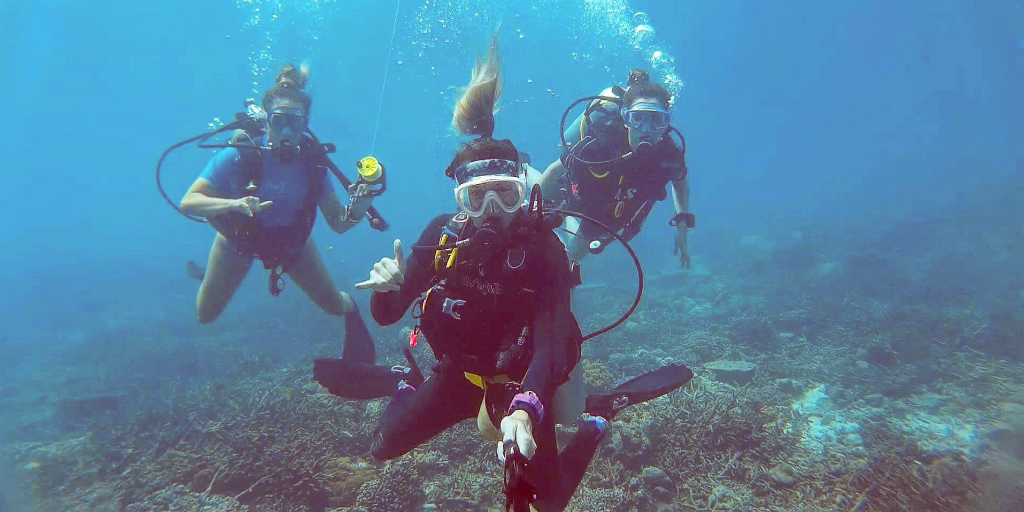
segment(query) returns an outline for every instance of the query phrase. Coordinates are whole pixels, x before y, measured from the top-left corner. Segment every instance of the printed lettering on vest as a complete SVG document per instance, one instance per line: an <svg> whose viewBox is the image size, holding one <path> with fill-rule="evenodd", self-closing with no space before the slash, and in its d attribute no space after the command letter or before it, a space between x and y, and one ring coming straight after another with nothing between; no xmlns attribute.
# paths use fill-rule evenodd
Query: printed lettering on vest
<svg viewBox="0 0 1024 512"><path fill-rule="evenodd" d="M475 277L462 275L461 278L461 284L467 287L474 288L482 292L493 295L502 295L504 291L500 282L488 282Z"/></svg>

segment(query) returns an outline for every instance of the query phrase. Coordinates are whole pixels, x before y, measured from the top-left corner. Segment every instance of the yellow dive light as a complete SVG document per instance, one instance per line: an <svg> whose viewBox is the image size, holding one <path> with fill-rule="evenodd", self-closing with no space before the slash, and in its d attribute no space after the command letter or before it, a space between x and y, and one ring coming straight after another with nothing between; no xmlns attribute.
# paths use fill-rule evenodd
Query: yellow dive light
<svg viewBox="0 0 1024 512"><path fill-rule="evenodd" d="M383 167L375 157L368 156L359 160L356 164L360 177L366 182L373 183L382 177L384 172Z"/></svg>

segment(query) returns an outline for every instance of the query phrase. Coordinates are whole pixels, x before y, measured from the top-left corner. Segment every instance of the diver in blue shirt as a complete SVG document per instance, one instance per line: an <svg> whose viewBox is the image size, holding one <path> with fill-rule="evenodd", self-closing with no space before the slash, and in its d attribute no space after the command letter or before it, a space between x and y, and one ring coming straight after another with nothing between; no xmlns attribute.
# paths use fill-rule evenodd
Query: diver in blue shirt
<svg viewBox="0 0 1024 512"><path fill-rule="evenodd" d="M187 215L207 218L217 231L197 299L197 313L200 323L210 323L220 315L251 268L254 259L259 258L271 272L271 292L276 295L284 284L280 275L286 272L310 298L327 313L346 318L346 330L357 329L366 342L360 344L361 360L373 360L373 346L353 300L334 286L310 234L319 209L333 231L340 234L349 230L365 215L376 195L371 185L362 181L349 188L350 205L342 205L324 165L325 152L312 149L317 146L307 133L311 97L303 91L308 77L308 69L287 64L278 74L275 85L263 96L262 107L266 114L262 135L238 130L231 145L223 149L211 160L180 201L180 211ZM351 347L351 332L346 333L346 353ZM369 165L380 166L377 161L369 157Z"/></svg>

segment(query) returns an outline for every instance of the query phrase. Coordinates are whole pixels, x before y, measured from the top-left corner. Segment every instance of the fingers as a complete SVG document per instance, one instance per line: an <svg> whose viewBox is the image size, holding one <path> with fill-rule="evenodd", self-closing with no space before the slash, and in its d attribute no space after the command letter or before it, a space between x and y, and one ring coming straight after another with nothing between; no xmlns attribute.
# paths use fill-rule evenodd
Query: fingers
<svg viewBox="0 0 1024 512"><path fill-rule="evenodd" d="M257 213L259 213L266 208L272 205L274 201L270 201L260 202L257 198L249 204L250 216L252 216Z"/></svg>
<svg viewBox="0 0 1024 512"><path fill-rule="evenodd" d="M389 273L391 277L388 281L399 285L404 284L404 275L395 260L389 259L383 259L381 264L385 270Z"/></svg>
<svg viewBox="0 0 1024 512"><path fill-rule="evenodd" d="M391 283L394 279L393 275L386 264L389 261L386 257L379 262L374 265L373 272L377 274L384 283Z"/></svg>
<svg viewBox="0 0 1024 512"><path fill-rule="evenodd" d="M374 291L383 293L387 292L400 290L400 286L387 282L375 270L370 273L370 279L355 284L355 288L362 290L370 289Z"/></svg>
<svg viewBox="0 0 1024 512"><path fill-rule="evenodd" d="M404 282L404 263L402 255L402 250L400 241L396 239L395 244L396 259L384 258L374 265L370 273L369 279L355 284L356 289L371 289L378 292L383 292L398 291Z"/></svg>
<svg viewBox="0 0 1024 512"><path fill-rule="evenodd" d="M497 445L497 457L500 463L504 464L505 462L504 443L498 440Z"/></svg>
<svg viewBox="0 0 1024 512"><path fill-rule="evenodd" d="M367 184L353 184L347 188L348 194L349 192L351 198L360 198L368 195L371 189L371 185Z"/></svg>
<svg viewBox="0 0 1024 512"><path fill-rule="evenodd" d="M406 266L405 260L403 252L403 247L402 243L400 239L396 239L394 242L395 260L397 263L400 272L404 273Z"/></svg>
<svg viewBox="0 0 1024 512"><path fill-rule="evenodd" d="M520 451L527 459L531 459L536 452L537 446L532 434L526 426L526 425L520 422L517 422L516 431L516 441L519 447Z"/></svg>
<svg viewBox="0 0 1024 512"><path fill-rule="evenodd" d="M503 439L499 445L499 450L502 450L504 445L515 443L515 439L516 429L511 422L515 422L510 417L506 416L501 423L501 430L503 435Z"/></svg>
<svg viewBox="0 0 1024 512"><path fill-rule="evenodd" d="M387 258L375 264L370 276L376 280L375 291L397 291L400 284L392 273L387 267L395 265L392 261L390 266Z"/></svg>

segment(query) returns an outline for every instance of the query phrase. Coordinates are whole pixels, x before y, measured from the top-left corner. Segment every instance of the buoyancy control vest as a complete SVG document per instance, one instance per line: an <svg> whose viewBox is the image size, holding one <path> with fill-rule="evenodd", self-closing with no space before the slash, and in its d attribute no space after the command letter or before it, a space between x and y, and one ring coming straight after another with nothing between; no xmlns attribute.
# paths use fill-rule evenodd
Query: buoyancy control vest
<svg viewBox="0 0 1024 512"><path fill-rule="evenodd" d="M299 256L311 233L317 217L317 204L323 192L323 185L327 169L324 164L325 152L314 150L318 146L304 134L303 148L310 148L296 156L302 160L304 169L310 173L309 188L293 222L287 226L273 227L264 226L258 216L252 217L235 211L209 218L210 224L242 252L260 259L266 269L271 270L271 293L276 296L280 291L280 276ZM263 137L263 133L246 133L232 138L231 145L238 149L243 172L246 194L257 195L261 184L264 161L264 151L255 142Z"/></svg>
<svg viewBox="0 0 1024 512"><path fill-rule="evenodd" d="M436 358L451 357L463 371L486 376L507 375L515 379L521 378L532 357L533 323L541 303L538 295L548 292L553 284L571 281L569 265L564 266L565 275L550 275L563 267L549 261L549 239L528 222L515 221L509 229L508 239L500 247L483 250L473 245L436 251L434 262L434 279L417 307L418 327L430 342ZM441 230L439 245L449 244L472 237L478 229L463 212L454 216Z"/></svg>

